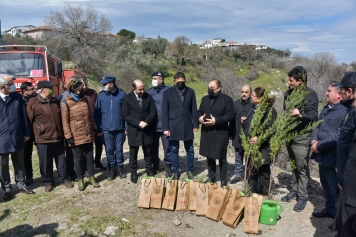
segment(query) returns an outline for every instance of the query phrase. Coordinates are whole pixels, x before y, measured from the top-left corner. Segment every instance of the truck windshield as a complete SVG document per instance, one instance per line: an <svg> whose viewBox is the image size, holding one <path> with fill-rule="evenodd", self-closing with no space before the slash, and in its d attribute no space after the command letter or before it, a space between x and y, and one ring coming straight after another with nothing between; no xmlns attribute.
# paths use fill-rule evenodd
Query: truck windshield
<svg viewBox="0 0 356 237"><path fill-rule="evenodd" d="M44 59L43 55L39 54L27 53L0 53L0 74L7 74L16 77L43 77L45 73L44 66Z"/></svg>

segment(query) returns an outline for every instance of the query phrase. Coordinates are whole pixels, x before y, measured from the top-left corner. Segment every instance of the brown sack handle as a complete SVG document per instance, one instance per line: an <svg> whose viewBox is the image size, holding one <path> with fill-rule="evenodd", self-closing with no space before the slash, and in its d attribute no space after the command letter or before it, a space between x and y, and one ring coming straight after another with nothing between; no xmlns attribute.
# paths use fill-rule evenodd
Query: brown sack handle
<svg viewBox="0 0 356 237"><path fill-rule="evenodd" d="M163 183L161 178L160 180L160 185L157 184L157 179L155 179L155 182L158 187L161 187Z"/></svg>
<svg viewBox="0 0 356 237"><path fill-rule="evenodd" d="M150 185L151 181L152 180L146 179L144 183L144 186L147 187ZM146 181L149 181L148 185L146 185Z"/></svg>
<svg viewBox="0 0 356 237"><path fill-rule="evenodd" d="M188 182L181 182L180 187L180 189L183 189L187 183ZM183 188L182 186L183 183Z"/></svg>
<svg viewBox="0 0 356 237"><path fill-rule="evenodd" d="M200 185L199 183L199 188L204 194L206 191L206 186L204 186L205 188L205 190L203 191L200 186Z"/></svg>
<svg viewBox="0 0 356 237"><path fill-rule="evenodd" d="M171 182L174 180L169 180L168 178L168 183L170 183L170 187L172 188L176 187L175 186L174 182ZM172 186L172 184L173 184L173 185Z"/></svg>

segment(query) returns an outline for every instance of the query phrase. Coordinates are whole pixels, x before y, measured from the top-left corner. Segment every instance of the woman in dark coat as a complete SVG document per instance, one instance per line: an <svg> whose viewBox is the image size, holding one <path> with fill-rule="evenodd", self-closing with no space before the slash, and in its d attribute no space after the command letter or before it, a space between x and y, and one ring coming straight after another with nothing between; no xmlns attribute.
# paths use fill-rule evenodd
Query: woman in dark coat
<svg viewBox="0 0 356 237"><path fill-rule="evenodd" d="M201 134L200 149L199 154L206 157L208 162L208 175L211 182L215 182L216 164L216 159L220 160L219 161L221 181L221 186L226 186L227 184L226 178L227 170L227 159L226 161L227 148L229 141L229 123L234 117L233 101L231 97L221 93L221 82L215 78L209 84L208 95L203 97L198 112L199 121L202 125Z"/></svg>
<svg viewBox="0 0 356 237"><path fill-rule="evenodd" d="M250 179L249 181L251 185L253 192L265 195L267 195L269 187L271 170L270 169L270 151L269 138L263 143L262 143L259 150L262 154L263 162L260 167L252 167L251 172ZM265 92L265 88L261 87L256 87L251 95L251 99L254 106L250 110L245 118L243 118L243 130L247 137L250 137L249 131L253 117L261 99ZM272 110L272 117L269 126L272 126L277 116L276 110L272 107L275 100L275 98L268 98L268 106L266 112L262 121L266 120L271 108ZM255 144L259 136L257 136L250 138L250 143Z"/></svg>

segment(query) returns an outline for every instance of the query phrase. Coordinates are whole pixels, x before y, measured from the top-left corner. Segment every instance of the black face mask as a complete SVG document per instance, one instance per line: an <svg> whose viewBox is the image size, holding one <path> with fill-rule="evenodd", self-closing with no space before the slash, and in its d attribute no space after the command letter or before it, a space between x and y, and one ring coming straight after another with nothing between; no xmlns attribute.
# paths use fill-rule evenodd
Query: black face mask
<svg viewBox="0 0 356 237"><path fill-rule="evenodd" d="M185 87L185 82L184 81L182 82L178 82L177 81L176 86L179 90L183 90Z"/></svg>
<svg viewBox="0 0 356 237"><path fill-rule="evenodd" d="M215 96L214 89L208 88L208 94L210 97L214 97Z"/></svg>
<svg viewBox="0 0 356 237"><path fill-rule="evenodd" d="M79 96L80 98L84 97L84 92L85 92L83 88L80 90Z"/></svg>

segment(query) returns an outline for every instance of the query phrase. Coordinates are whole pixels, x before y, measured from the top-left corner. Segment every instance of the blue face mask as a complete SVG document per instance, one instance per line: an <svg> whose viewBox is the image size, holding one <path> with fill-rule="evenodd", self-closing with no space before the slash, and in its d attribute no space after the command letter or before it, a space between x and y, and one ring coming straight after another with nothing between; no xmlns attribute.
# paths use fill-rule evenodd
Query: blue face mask
<svg viewBox="0 0 356 237"><path fill-rule="evenodd" d="M10 86L9 93L12 93L16 91L16 86L13 84Z"/></svg>

